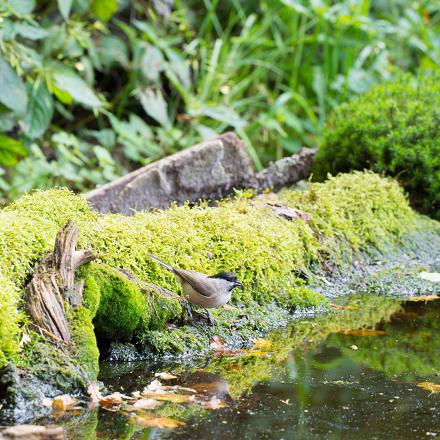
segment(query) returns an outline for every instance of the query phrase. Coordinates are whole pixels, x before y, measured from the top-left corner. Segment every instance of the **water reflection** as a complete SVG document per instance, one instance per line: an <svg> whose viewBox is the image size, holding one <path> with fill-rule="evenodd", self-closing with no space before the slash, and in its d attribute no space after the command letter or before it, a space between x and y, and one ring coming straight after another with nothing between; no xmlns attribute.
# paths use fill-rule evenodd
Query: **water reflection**
<svg viewBox="0 0 440 440"><path fill-rule="evenodd" d="M71 438L80 439L166 439L171 438L194 439L356 439L407 439L440 437L440 394L432 394L416 386L419 381L440 382L440 300L424 304L408 303L403 306L394 299L370 296L352 298L330 317L321 317L313 321L299 322L271 335L265 349L242 355L216 357L208 363L206 359L200 361L200 365L165 364L150 366L135 364L120 366L116 377L107 377L114 368L107 370L105 381L110 388L128 393L140 389L150 381L154 371L167 369L179 374L179 384L192 388L206 400L216 397L227 404L227 408L208 410L197 404L185 404L167 403L158 409L158 415L185 421L186 425L172 430L144 427L135 423L126 415L101 410L85 413L78 417L65 416L55 422L64 424ZM363 336L336 333L336 331L372 328L383 331L375 335Z"/></svg>

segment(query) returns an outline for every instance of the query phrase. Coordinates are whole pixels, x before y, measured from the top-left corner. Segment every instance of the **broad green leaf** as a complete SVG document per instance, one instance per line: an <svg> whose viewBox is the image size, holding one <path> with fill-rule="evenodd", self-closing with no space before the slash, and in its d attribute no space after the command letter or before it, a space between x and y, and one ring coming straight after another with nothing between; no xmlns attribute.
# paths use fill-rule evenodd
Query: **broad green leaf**
<svg viewBox="0 0 440 440"><path fill-rule="evenodd" d="M58 7L62 16L66 21L69 17L70 13L73 1L74 0L57 0L58 2Z"/></svg>
<svg viewBox="0 0 440 440"><path fill-rule="evenodd" d="M36 2L34 1L36 0L9 0L9 4L15 12L21 15L25 15L30 14L35 7Z"/></svg>
<svg viewBox="0 0 440 440"><path fill-rule="evenodd" d="M22 114L26 112L27 104L28 100L27 95L26 88L22 80L8 63L0 56L0 102L17 113Z"/></svg>
<svg viewBox="0 0 440 440"><path fill-rule="evenodd" d="M43 135L47 129L53 117L53 100L44 83L41 83L32 89L27 113L23 121L25 135L30 138L33 139L37 138Z"/></svg>
<svg viewBox="0 0 440 440"><path fill-rule="evenodd" d="M23 37L32 40L36 40L44 38L48 35L48 32L44 29L39 26L34 26L27 24L29 23L21 22L17 22L14 27L17 34L18 33L19 34Z"/></svg>
<svg viewBox="0 0 440 440"><path fill-rule="evenodd" d="M91 9L95 16L101 20L108 21L114 14L118 8L117 0L93 0L91 4Z"/></svg>
<svg viewBox="0 0 440 440"><path fill-rule="evenodd" d="M91 108L101 107L102 103L94 93L92 89L86 84L86 82L72 71L64 70L66 71L59 72L54 75L55 86L66 92L77 102Z"/></svg>
<svg viewBox="0 0 440 440"><path fill-rule="evenodd" d="M128 49L125 43L122 39L114 35L104 36L96 47L97 53L99 56L99 60L100 64L106 68L110 68L113 64L119 64L125 67L129 66L129 60Z"/></svg>
<svg viewBox="0 0 440 440"><path fill-rule="evenodd" d="M139 97L143 108L145 112L163 126L168 126L169 124L167 103L166 103L160 90L155 91L151 89L145 89L139 92Z"/></svg>
<svg viewBox="0 0 440 440"><path fill-rule="evenodd" d="M11 138L3 134L0 134L0 166L11 166L15 165L18 161L18 157L23 157L27 155L27 151L21 142Z"/></svg>
<svg viewBox="0 0 440 440"><path fill-rule="evenodd" d="M213 106L205 105L203 104L194 115L203 115L236 128L241 127L245 127L246 123L233 109L223 105Z"/></svg>
<svg viewBox="0 0 440 440"><path fill-rule="evenodd" d="M141 60L141 70L144 75L146 79L153 81L158 80L160 72L164 69L164 65L165 61L162 53L157 47L146 44L144 50Z"/></svg>

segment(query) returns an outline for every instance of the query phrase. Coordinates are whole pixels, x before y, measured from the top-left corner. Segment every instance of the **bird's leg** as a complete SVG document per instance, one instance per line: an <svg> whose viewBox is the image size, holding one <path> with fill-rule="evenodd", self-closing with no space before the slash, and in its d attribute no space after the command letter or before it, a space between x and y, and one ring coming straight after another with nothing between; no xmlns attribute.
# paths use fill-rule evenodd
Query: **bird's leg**
<svg viewBox="0 0 440 440"><path fill-rule="evenodd" d="M209 311L205 308L204 310L205 310L208 321L208 325L213 326L215 322L214 321L212 317L212 316Z"/></svg>
<svg viewBox="0 0 440 440"><path fill-rule="evenodd" d="M193 316L190 303L187 300L186 305L186 309L188 317L189 322L190 321L193 321Z"/></svg>

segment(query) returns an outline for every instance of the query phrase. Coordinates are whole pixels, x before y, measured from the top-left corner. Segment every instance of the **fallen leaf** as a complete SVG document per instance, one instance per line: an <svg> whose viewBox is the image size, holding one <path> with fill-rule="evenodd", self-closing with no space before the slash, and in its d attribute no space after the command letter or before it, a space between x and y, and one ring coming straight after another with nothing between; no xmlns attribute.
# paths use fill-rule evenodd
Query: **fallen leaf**
<svg viewBox="0 0 440 440"><path fill-rule="evenodd" d="M357 350L360 348L356 345L352 345L349 347L353 350Z"/></svg>
<svg viewBox="0 0 440 440"><path fill-rule="evenodd" d="M335 309L342 310L356 310L356 307L350 306L344 306L335 304L331 304L331 307Z"/></svg>
<svg viewBox="0 0 440 440"><path fill-rule="evenodd" d="M421 382L417 384L417 386L423 389L433 392L440 392L440 384L437 384L429 382Z"/></svg>
<svg viewBox="0 0 440 440"><path fill-rule="evenodd" d="M42 405L47 407L51 407L52 405L53 399L47 398L43 398L42 401Z"/></svg>
<svg viewBox="0 0 440 440"><path fill-rule="evenodd" d="M160 390L162 390L163 387L161 382L158 380L153 380L144 390L143 392L154 392Z"/></svg>
<svg viewBox="0 0 440 440"><path fill-rule="evenodd" d="M290 403L290 399L285 399L287 400L281 400L281 402L289 406L293 405Z"/></svg>
<svg viewBox="0 0 440 440"><path fill-rule="evenodd" d="M386 333L385 332L381 330L363 329L355 329L351 330L339 330L334 333L342 334L360 336L372 336L383 335Z"/></svg>
<svg viewBox="0 0 440 440"><path fill-rule="evenodd" d="M402 299L405 301L415 302L422 301L429 301L436 300L440 298L440 296L436 295L420 295L422 296L407 297Z"/></svg>
<svg viewBox="0 0 440 440"><path fill-rule="evenodd" d="M91 382L93 383L90 383L87 389L87 392L90 397L90 401L93 403L98 403L103 397L99 390L99 388L96 382Z"/></svg>
<svg viewBox="0 0 440 440"><path fill-rule="evenodd" d="M216 335L211 340L209 344L210 348L215 351L224 351L225 349L225 344L223 339Z"/></svg>
<svg viewBox="0 0 440 440"><path fill-rule="evenodd" d="M149 398L141 398L141 399L135 402L132 406L132 408L136 410L143 409L152 409L157 407L163 404L164 403L157 400Z"/></svg>
<svg viewBox="0 0 440 440"><path fill-rule="evenodd" d="M65 394L66 395L60 395L55 397L52 402L52 407L54 411L64 411L75 406L79 403L69 395Z"/></svg>
<svg viewBox="0 0 440 440"><path fill-rule="evenodd" d="M437 272L432 273L428 272L420 272L419 276L422 279L433 282L440 282L440 273L435 273Z"/></svg>
<svg viewBox="0 0 440 440"><path fill-rule="evenodd" d="M195 401L195 396L193 395L184 394L160 393L142 393L142 397L149 399L153 399L161 401L167 401L175 403L186 403Z"/></svg>
<svg viewBox="0 0 440 440"><path fill-rule="evenodd" d="M184 422L169 418L161 417L151 417L145 416L141 417L139 416L134 418L136 422L146 427L166 428L171 429L177 428L177 427L186 425L186 423Z"/></svg>
<svg viewBox="0 0 440 440"><path fill-rule="evenodd" d="M203 402L202 405L205 409L209 409L213 410L223 408L227 406L225 403L216 397L214 396L207 402Z"/></svg>
<svg viewBox="0 0 440 440"><path fill-rule="evenodd" d="M123 403L123 398L121 394L122 393L116 392L114 393L109 395L101 398L99 401L99 403L102 407L107 408L111 408L115 406L119 405Z"/></svg>
<svg viewBox="0 0 440 440"><path fill-rule="evenodd" d="M140 391L134 391L136 392L132 392L132 394L133 398L138 399L142 396L141 395Z"/></svg>
<svg viewBox="0 0 440 440"><path fill-rule="evenodd" d="M155 376L163 380L170 380L175 379L178 377L174 375L167 372L159 372L161 373L156 373Z"/></svg>
<svg viewBox="0 0 440 440"><path fill-rule="evenodd" d="M252 349L254 349L264 351L269 351L272 347L272 342L266 339L253 339L253 344Z"/></svg>

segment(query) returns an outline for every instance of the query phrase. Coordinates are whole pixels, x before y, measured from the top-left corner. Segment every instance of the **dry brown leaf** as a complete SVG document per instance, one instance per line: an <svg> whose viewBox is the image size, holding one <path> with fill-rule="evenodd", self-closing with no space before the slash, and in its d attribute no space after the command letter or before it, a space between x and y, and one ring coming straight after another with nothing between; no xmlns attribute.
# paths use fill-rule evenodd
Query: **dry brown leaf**
<svg viewBox="0 0 440 440"><path fill-rule="evenodd" d="M132 395L134 399L138 399L141 398L141 394L140 391L134 391L136 392L132 392Z"/></svg>
<svg viewBox="0 0 440 440"><path fill-rule="evenodd" d="M99 401L99 403L102 407L107 408L111 408L115 406L119 405L123 403L123 398L121 394L122 393L116 392L104 397L102 397Z"/></svg>
<svg viewBox="0 0 440 440"><path fill-rule="evenodd" d="M423 389L433 392L440 392L440 384L437 384L429 382L421 382L417 384L417 386Z"/></svg>
<svg viewBox="0 0 440 440"><path fill-rule="evenodd" d="M386 333L385 332L381 330L365 329L354 329L350 330L339 330L334 333L342 334L358 336L374 336L383 335Z"/></svg>
<svg viewBox="0 0 440 440"><path fill-rule="evenodd" d="M163 404L163 402L154 399L148 398L141 398L141 399L137 401L133 404L131 408L135 410L146 409L152 409L157 407Z"/></svg>
<svg viewBox="0 0 440 440"><path fill-rule="evenodd" d="M99 402L103 397L99 390L99 388L96 382L91 382L93 383L90 383L87 389L87 392L90 397L90 401L93 403L99 403Z"/></svg>
<svg viewBox="0 0 440 440"><path fill-rule="evenodd" d="M207 409L215 410L216 409L220 409L226 407L227 405L222 401L216 397L214 395L209 401L205 402L202 403L202 406Z"/></svg>
<svg viewBox="0 0 440 440"><path fill-rule="evenodd" d="M139 416L135 417L135 421L140 424L146 427L166 428L171 429L177 428L177 427L186 425L186 423L184 422L169 418L163 417Z"/></svg>
<svg viewBox="0 0 440 440"><path fill-rule="evenodd" d="M161 373L156 373L155 376L163 380L170 380L175 379L178 377L174 375L167 372L159 372Z"/></svg>
<svg viewBox="0 0 440 440"><path fill-rule="evenodd" d="M404 301L410 302L427 301L431 301L436 300L440 298L440 296L436 295L421 295L423 296L418 296L403 298Z"/></svg>
<svg viewBox="0 0 440 440"><path fill-rule="evenodd" d="M146 393L151 392L162 391L163 387L162 383L158 380L153 380L148 386L144 388L143 392Z"/></svg>
<svg viewBox="0 0 440 440"><path fill-rule="evenodd" d="M356 310L356 307L350 306L344 306L335 304L331 304L331 307L335 309L342 310Z"/></svg>
<svg viewBox="0 0 440 440"><path fill-rule="evenodd" d="M65 394L66 395L60 395L55 397L52 402L52 407L54 411L64 411L77 405L78 403L76 400L69 395Z"/></svg>
<svg viewBox="0 0 440 440"><path fill-rule="evenodd" d="M195 401L195 396L193 395L183 394L161 393L141 393L144 398L157 400L162 401L167 401L175 403L186 403Z"/></svg>
<svg viewBox="0 0 440 440"><path fill-rule="evenodd" d="M209 344L210 348L215 351L224 351L225 349L225 344L223 339L216 335L211 340Z"/></svg>
<svg viewBox="0 0 440 440"><path fill-rule="evenodd" d="M254 339L252 348L253 350L270 351L272 347L272 343L270 340L264 339Z"/></svg>

